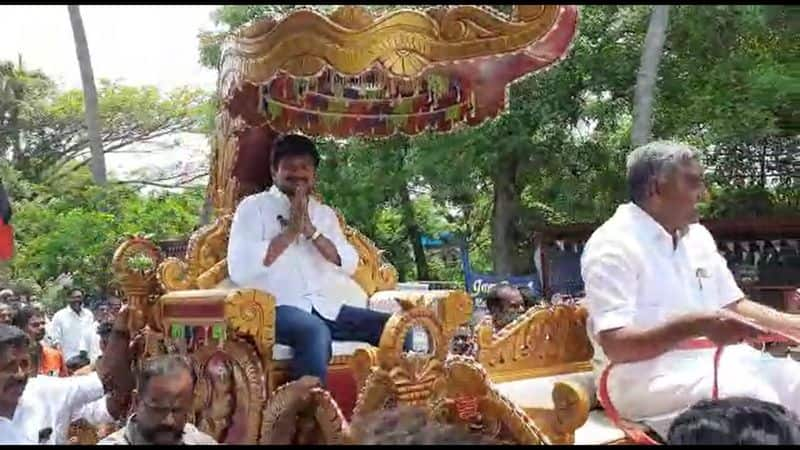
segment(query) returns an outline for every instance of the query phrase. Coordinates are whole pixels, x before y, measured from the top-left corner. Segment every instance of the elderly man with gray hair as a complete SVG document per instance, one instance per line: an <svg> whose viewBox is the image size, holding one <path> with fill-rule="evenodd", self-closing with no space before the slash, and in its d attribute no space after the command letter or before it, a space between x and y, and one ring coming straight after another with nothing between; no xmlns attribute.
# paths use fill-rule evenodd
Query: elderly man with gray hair
<svg viewBox="0 0 800 450"><path fill-rule="evenodd" d="M743 396L782 404L796 413L800 413L800 364L789 359L771 357L742 342L758 334L757 327L746 324L749 320L764 328L799 335L800 317L782 313L748 300L736 283L708 230L698 222L697 205L706 194L702 169L693 148L683 144L660 141L636 149L628 156L627 173L631 202L619 206L614 215L591 236L582 255L582 267L589 317L587 327L595 349L594 365L598 379L599 397L610 416L644 423L663 438L676 416L698 401L716 396L722 397ZM635 428L628 428L629 435L637 435Z"/></svg>

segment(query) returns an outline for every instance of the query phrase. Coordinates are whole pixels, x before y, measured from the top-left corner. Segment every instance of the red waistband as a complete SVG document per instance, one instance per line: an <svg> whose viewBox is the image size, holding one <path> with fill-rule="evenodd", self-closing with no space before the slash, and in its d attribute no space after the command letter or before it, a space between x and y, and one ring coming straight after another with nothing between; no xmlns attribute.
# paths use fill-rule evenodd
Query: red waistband
<svg viewBox="0 0 800 450"><path fill-rule="evenodd" d="M695 338L693 339L688 339L680 342L674 349L677 350L691 350L712 349L716 349L717 345L710 340L706 338Z"/></svg>

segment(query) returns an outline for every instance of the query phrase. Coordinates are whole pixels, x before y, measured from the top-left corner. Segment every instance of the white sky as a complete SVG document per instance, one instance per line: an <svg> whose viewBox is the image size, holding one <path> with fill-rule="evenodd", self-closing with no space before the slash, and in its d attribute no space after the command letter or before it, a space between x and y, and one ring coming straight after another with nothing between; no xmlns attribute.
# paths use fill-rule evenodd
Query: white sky
<svg viewBox="0 0 800 450"><path fill-rule="evenodd" d="M106 78L132 85L154 85L163 90L188 85L214 91L216 82L216 71L204 68L198 62L199 58L197 34L201 29L210 30L214 28L209 15L217 7L213 5L87 5L80 8L89 47L96 81ZM71 27L66 5L0 5L0 59L16 61L18 53L22 54L24 67L28 69L40 69L64 88L81 89L81 82ZM108 154L106 162L110 173L124 179L130 173L159 171L182 172L181 165L207 166L209 146L204 135L183 134L159 139L163 143L173 143L172 148L140 154ZM125 150L153 150L152 146L143 144Z"/></svg>
<svg viewBox="0 0 800 450"><path fill-rule="evenodd" d="M96 80L101 78L118 79L132 85L152 84L164 89L185 85L214 89L216 81L216 72L200 66L199 61L197 33L202 29L213 29L210 14L217 6L210 5L83 5L81 11ZM81 82L70 23L66 5L0 5L0 59L16 61L18 52L22 54L24 65L30 69L39 68L67 88L81 88Z"/></svg>

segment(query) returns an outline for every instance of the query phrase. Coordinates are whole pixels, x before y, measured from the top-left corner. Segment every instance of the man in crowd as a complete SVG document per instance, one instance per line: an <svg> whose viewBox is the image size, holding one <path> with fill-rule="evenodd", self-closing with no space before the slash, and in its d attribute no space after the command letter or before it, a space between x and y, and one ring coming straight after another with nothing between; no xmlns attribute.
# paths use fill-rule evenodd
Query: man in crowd
<svg viewBox="0 0 800 450"><path fill-rule="evenodd" d="M12 323L14 315L14 308L10 304L6 303L0 303L0 323L7 324L7 325Z"/></svg>
<svg viewBox="0 0 800 450"><path fill-rule="evenodd" d="M25 305L16 314L12 324L25 332L29 339L31 361L32 365L31 369L37 372L35 374L54 376L67 376L68 374L64 359L60 351L44 344L45 328L44 312L30 305Z"/></svg>
<svg viewBox="0 0 800 450"><path fill-rule="evenodd" d="M184 357L175 354L151 358L144 363L138 378L136 411L128 420L126 426L104 438L98 444L107 445L169 445L192 444L217 444L214 439L186 421L192 409L194 398L194 377L191 365Z"/></svg>
<svg viewBox="0 0 800 450"><path fill-rule="evenodd" d="M492 318L492 322L496 332L508 325L525 312L525 303L521 292L517 287L507 284L500 284L493 287L486 296L486 306Z"/></svg>
<svg viewBox="0 0 800 450"><path fill-rule="evenodd" d="M36 371L32 369L27 335L17 327L0 324L0 443L11 444L66 443L69 425L75 414L88 404L102 397L108 389L106 408L110 417L121 417L127 408L128 397L133 387L130 371L130 365L134 357L127 328L127 310L122 311L115 322L109 346L109 356L98 369L98 372L83 376L60 378L41 375L29 378Z"/></svg>
<svg viewBox="0 0 800 450"><path fill-rule="evenodd" d="M61 351L66 361L82 352L89 353L92 347L92 341L96 327L93 313L83 306L84 294L80 289L73 289L68 295L68 305L55 313L51 321L51 341Z"/></svg>
<svg viewBox="0 0 800 450"><path fill-rule="evenodd" d="M755 335L757 330L732 316L738 315L768 328L796 334L800 328L800 317L782 313L747 299L736 283L708 230L698 223L697 203L706 195L702 170L694 150L686 145L669 142L654 142L633 151L628 157L627 174L632 202L619 206L615 214L592 235L581 258L589 317L587 327L595 348L595 369L606 372L608 401L625 419L643 422L663 437L676 416L700 400L711 398L715 379L713 364L716 346L725 346L719 362L718 384L720 397L745 396L782 404L795 413L800 412L800 364L785 358L772 358L741 342ZM602 395L603 382L597 385Z"/></svg>
<svg viewBox="0 0 800 450"><path fill-rule="evenodd" d="M359 341L377 345L389 315L346 305L347 298L336 298L324 292L326 286L348 282L358 266L358 254L346 240L334 211L311 196L320 159L313 142L300 135L287 135L278 139L273 146L271 167L275 184L267 191L246 197L238 206L232 223L228 251L228 264L231 280L240 287L258 289L276 296L276 337L278 342L292 347L294 355L291 365L292 377L297 378L307 374L317 377L325 383L327 368L332 352L332 340Z"/></svg>

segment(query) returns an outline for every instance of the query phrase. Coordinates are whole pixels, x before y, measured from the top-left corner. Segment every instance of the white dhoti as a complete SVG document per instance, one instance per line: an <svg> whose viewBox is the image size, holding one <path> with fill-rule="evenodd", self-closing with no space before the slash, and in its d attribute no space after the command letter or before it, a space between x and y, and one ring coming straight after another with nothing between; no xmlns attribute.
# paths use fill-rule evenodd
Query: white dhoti
<svg viewBox="0 0 800 450"><path fill-rule="evenodd" d="M673 351L653 360L615 366L609 375L608 384L609 396L622 417L647 424L665 439L672 421L698 401L711 398L714 380L713 361L715 349ZM726 347L723 351L719 365L718 384L720 398L731 397L748 397L780 404L800 416L800 363L788 358L775 358L745 344Z"/></svg>

